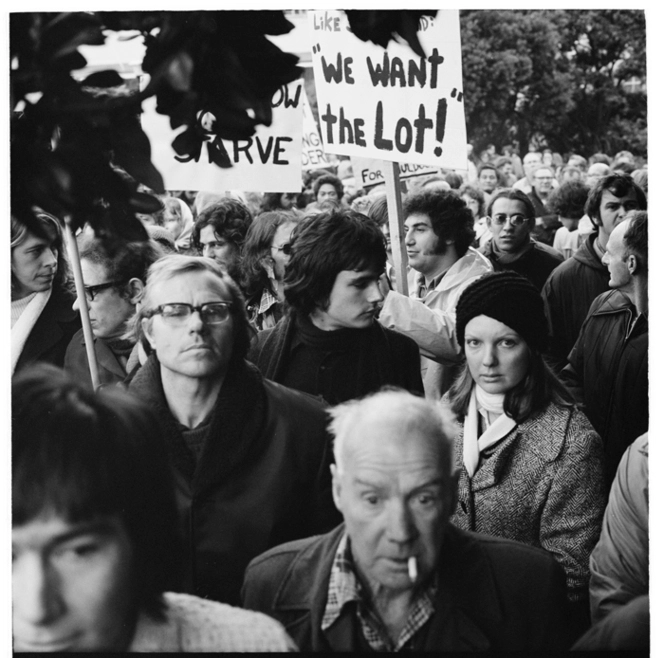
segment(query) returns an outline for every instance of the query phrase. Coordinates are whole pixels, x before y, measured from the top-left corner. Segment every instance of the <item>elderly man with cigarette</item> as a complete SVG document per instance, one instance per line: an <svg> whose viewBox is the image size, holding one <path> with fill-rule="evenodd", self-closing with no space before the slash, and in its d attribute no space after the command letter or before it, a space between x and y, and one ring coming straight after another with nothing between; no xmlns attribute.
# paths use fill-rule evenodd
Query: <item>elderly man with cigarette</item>
<svg viewBox="0 0 664 658"><path fill-rule="evenodd" d="M331 411L336 465L332 466L334 500L345 522L328 534L284 544L254 559L247 568L243 590L243 606L269 614L282 623L302 651L457 651L466 650L519 651L564 650L570 643L565 631L566 605L564 573L549 553L516 542L463 531L448 523L456 502L457 478L453 471L450 443L453 431L438 405L399 390L384 390L372 396L340 405Z"/></svg>

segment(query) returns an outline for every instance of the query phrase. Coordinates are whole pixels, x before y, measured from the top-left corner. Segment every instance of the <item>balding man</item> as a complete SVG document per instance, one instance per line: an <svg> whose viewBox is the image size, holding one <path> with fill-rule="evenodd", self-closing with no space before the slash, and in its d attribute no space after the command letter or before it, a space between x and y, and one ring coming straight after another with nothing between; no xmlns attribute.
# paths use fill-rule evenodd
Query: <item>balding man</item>
<svg viewBox="0 0 664 658"><path fill-rule="evenodd" d="M328 534L282 545L255 559L247 569L243 591L244 606L267 613L283 623L302 651L458 651L462 650L525 651L565 649L565 585L562 570L548 553L519 543L463 531L448 523L456 502L457 477L452 471L451 430L438 405L401 391L390 390L336 407L331 413L336 465L332 466L334 500L345 522Z"/></svg>

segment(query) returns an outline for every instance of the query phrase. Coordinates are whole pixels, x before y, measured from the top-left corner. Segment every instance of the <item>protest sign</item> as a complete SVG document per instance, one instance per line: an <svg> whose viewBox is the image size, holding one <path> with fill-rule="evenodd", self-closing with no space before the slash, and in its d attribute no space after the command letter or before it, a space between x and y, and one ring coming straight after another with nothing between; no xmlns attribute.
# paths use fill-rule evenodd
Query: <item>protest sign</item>
<svg viewBox="0 0 664 658"><path fill-rule="evenodd" d="M272 99L273 119L271 126L258 125L255 133L250 139L227 141L217 139L211 134L203 147L198 161L181 162L171 145L177 133L170 128L169 116L157 114L155 97L146 100L143 105L142 126L151 143L153 162L162 175L166 189L200 190L214 192L230 190L246 190L266 192L297 192L301 191L302 116L305 93L301 79L280 88ZM209 149L224 148L233 167L222 168L213 163L209 156Z"/></svg>
<svg viewBox="0 0 664 658"><path fill-rule="evenodd" d="M463 169L466 165L466 137L462 82L460 30L458 10L439 10L435 19L421 17L418 36L426 56L420 58L406 45L391 41L386 49L369 42L363 42L349 31L347 18L342 11L310 11L313 62L322 136L326 152L440 167Z"/></svg>
<svg viewBox="0 0 664 658"><path fill-rule="evenodd" d="M385 168L388 163L383 160L351 157L352 165L357 187L363 187L367 189L386 182ZM431 166L405 163L399 163L399 178L402 180L414 177L440 173L440 168Z"/></svg>
<svg viewBox="0 0 664 658"><path fill-rule="evenodd" d="M327 167L331 164L330 160L323 150L323 146L318 129L317 123L310 106L307 96L304 92L302 95L303 115L302 158L302 169L309 170Z"/></svg>

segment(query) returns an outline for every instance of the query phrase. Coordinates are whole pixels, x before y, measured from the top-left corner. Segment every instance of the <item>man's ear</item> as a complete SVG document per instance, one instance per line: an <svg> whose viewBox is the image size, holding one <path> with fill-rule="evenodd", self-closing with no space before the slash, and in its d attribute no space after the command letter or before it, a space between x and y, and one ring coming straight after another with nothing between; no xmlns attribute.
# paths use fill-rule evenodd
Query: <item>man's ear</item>
<svg viewBox="0 0 664 658"><path fill-rule="evenodd" d="M628 270L632 276L639 274L640 270L640 265L637 258L635 254L631 254L627 256L626 262Z"/></svg>
<svg viewBox="0 0 664 658"><path fill-rule="evenodd" d="M143 282L138 278L134 277L128 282L127 287L130 293L129 300L131 304L135 305L142 299L144 292L145 286Z"/></svg>
<svg viewBox="0 0 664 658"><path fill-rule="evenodd" d="M141 327L146 338L152 349L154 350L156 349L155 345L154 340L151 334L151 318L143 318L141 321Z"/></svg>
<svg viewBox="0 0 664 658"><path fill-rule="evenodd" d="M341 477L338 468L336 464L331 464L330 469L332 477L332 492L333 498L335 505L340 512L342 511L340 505L341 481Z"/></svg>

